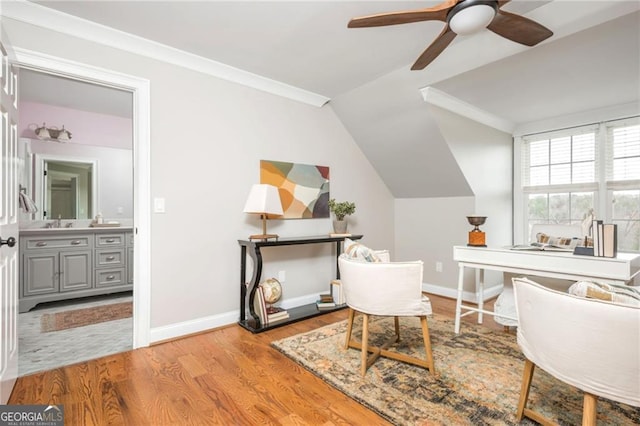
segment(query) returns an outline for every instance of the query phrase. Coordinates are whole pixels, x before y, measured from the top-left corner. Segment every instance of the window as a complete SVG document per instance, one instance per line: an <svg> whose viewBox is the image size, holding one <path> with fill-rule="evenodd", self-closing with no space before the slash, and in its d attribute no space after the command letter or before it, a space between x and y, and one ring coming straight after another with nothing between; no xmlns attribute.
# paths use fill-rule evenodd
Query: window
<svg viewBox="0 0 640 426"><path fill-rule="evenodd" d="M580 224L592 210L598 219L618 225L618 250L640 252L640 118L634 118L524 136L515 140L521 156L514 167L519 176L515 190L516 207L514 212L523 219L515 218L514 223L520 224L520 235L516 235L517 242L528 241L532 225L538 223Z"/></svg>

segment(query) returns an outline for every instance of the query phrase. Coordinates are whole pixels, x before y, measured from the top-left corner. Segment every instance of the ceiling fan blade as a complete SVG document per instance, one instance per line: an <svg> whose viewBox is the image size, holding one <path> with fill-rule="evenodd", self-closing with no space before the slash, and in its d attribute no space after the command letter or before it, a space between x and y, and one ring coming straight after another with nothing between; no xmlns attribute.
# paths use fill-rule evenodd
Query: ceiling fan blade
<svg viewBox="0 0 640 426"><path fill-rule="evenodd" d="M529 46L533 46L539 43L553 35L552 31L538 23L522 16L498 10L496 16L487 28L493 32L501 36L518 43Z"/></svg>
<svg viewBox="0 0 640 426"><path fill-rule="evenodd" d="M408 11L401 11L384 13L361 17L351 19L348 24L348 28L353 28L372 27L393 25L433 20L446 21L447 14L449 10L462 0L447 0L442 3L431 8Z"/></svg>
<svg viewBox="0 0 640 426"><path fill-rule="evenodd" d="M429 47L424 51L416 61L411 68L411 70L422 70L434 60L453 40L456 36L456 33L451 30L448 23L445 28Z"/></svg>

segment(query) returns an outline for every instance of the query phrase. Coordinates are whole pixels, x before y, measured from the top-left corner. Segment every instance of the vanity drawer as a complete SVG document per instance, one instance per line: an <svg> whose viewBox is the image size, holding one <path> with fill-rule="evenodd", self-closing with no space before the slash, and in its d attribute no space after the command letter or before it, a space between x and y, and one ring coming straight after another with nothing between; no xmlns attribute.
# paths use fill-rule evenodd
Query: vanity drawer
<svg viewBox="0 0 640 426"><path fill-rule="evenodd" d="M95 287L107 287L123 285L127 285L126 279L125 268L114 268L112 269L102 269L96 270L95 275Z"/></svg>
<svg viewBox="0 0 640 426"><path fill-rule="evenodd" d="M95 239L96 237L96 247L125 246L125 233L113 233L111 234L96 234Z"/></svg>
<svg viewBox="0 0 640 426"><path fill-rule="evenodd" d="M85 236L81 235L75 236L67 236L51 237L25 238L21 240L21 246L26 250L58 249L69 248L84 248L91 247L91 236Z"/></svg>
<svg viewBox="0 0 640 426"><path fill-rule="evenodd" d="M95 249L95 268L108 267L125 267L125 249Z"/></svg>

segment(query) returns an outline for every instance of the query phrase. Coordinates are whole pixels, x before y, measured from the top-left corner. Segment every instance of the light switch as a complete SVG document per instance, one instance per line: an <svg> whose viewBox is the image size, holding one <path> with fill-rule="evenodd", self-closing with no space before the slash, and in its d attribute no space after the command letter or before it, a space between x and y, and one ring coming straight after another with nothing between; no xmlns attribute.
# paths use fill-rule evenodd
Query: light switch
<svg viewBox="0 0 640 426"><path fill-rule="evenodd" d="M165 213L165 199L163 198L154 198L154 212L157 213Z"/></svg>

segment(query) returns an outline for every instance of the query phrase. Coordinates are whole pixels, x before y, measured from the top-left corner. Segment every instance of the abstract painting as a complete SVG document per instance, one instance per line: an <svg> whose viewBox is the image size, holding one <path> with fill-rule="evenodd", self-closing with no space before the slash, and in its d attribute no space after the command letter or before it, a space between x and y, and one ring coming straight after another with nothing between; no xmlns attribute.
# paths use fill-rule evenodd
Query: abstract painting
<svg viewBox="0 0 640 426"><path fill-rule="evenodd" d="M285 162L260 160L260 183L276 186L280 196L284 213L283 218L304 218L329 218L329 167Z"/></svg>

